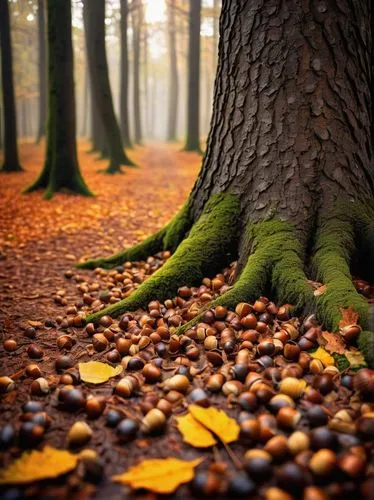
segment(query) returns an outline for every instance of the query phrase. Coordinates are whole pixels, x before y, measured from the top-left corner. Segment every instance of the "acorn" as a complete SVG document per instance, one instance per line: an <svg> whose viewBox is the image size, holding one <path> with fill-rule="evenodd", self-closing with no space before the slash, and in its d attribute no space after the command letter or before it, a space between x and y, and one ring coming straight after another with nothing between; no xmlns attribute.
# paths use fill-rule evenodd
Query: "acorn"
<svg viewBox="0 0 374 500"><path fill-rule="evenodd" d="M256 485L246 474L242 472L237 472L235 476L231 478L228 487L228 491L229 495L233 498L243 497L247 497L255 493L256 489Z"/></svg>
<svg viewBox="0 0 374 500"><path fill-rule="evenodd" d="M317 427L321 426L326 425L328 421L328 417L324 410L318 404L307 409L306 416L308 420L311 427Z"/></svg>
<svg viewBox="0 0 374 500"><path fill-rule="evenodd" d="M248 303L242 302L236 305L235 311L237 315L241 318L248 315L252 310L252 306Z"/></svg>
<svg viewBox="0 0 374 500"><path fill-rule="evenodd" d="M93 335L92 339L92 343L95 350L95 351L100 352L104 351L107 347L108 347L109 343L108 339L102 334L98 333Z"/></svg>
<svg viewBox="0 0 374 500"><path fill-rule="evenodd" d="M344 338L347 343L352 343L356 341L358 337L362 330L360 326L358 325L347 325L340 329L340 333Z"/></svg>
<svg viewBox="0 0 374 500"><path fill-rule="evenodd" d="M265 339L259 343L257 347L257 351L260 356L266 355L267 356L272 356L275 352L275 346L272 340L267 340Z"/></svg>
<svg viewBox="0 0 374 500"><path fill-rule="evenodd" d="M38 412L33 414L30 420L30 421L45 428L46 429L50 427L52 420L49 415L45 412Z"/></svg>
<svg viewBox="0 0 374 500"><path fill-rule="evenodd" d="M139 426L135 419L126 418L121 420L118 425L116 430L116 434L120 442L124 443L133 440L136 436Z"/></svg>
<svg viewBox="0 0 374 500"><path fill-rule="evenodd" d="M65 387L67 388L62 388L59 393L58 398L62 404L64 409L68 411L73 412L77 411L83 408L86 402L86 398L81 390L73 388Z"/></svg>
<svg viewBox="0 0 374 500"><path fill-rule="evenodd" d="M1 376L3 377L0 377L0 393L4 393L9 392L15 389L16 385L14 381L9 377L5 376Z"/></svg>
<svg viewBox="0 0 374 500"><path fill-rule="evenodd" d="M29 421L22 424L19 431L19 436L20 444L24 447L33 447L39 444L42 440L44 436L45 432L45 428L41 426L30 421Z"/></svg>
<svg viewBox="0 0 374 500"><path fill-rule="evenodd" d="M104 410L106 405L104 397L100 397L88 396L86 401L85 408L88 418L92 419L97 418L102 414Z"/></svg>
<svg viewBox="0 0 374 500"><path fill-rule="evenodd" d="M304 489L303 494L303 500L328 500L328 495L324 492L322 488L319 488L315 486L308 486Z"/></svg>
<svg viewBox="0 0 374 500"><path fill-rule="evenodd" d="M69 350L75 345L76 341L74 338L69 335L63 334L65 335L60 335L57 339L57 345L60 350L65 349Z"/></svg>
<svg viewBox="0 0 374 500"><path fill-rule="evenodd" d="M257 398L255 394L249 391L240 394L238 401L242 409L250 412L256 410L258 406L258 403Z"/></svg>
<svg viewBox="0 0 374 500"><path fill-rule="evenodd" d="M266 452L270 459L265 458L260 456L255 456L251 457L245 456L245 469L251 478L256 482L260 482L264 481L272 476L271 456Z"/></svg>
<svg viewBox="0 0 374 500"><path fill-rule="evenodd" d="M191 483L191 488L196 496L208 496L219 493L222 489L222 480L219 475L215 474L210 471L203 471L195 473L195 474Z"/></svg>
<svg viewBox="0 0 374 500"><path fill-rule="evenodd" d="M49 393L49 386L48 382L45 378L41 377L40 377L32 381L30 388L32 394L34 395L41 396L45 395Z"/></svg>
<svg viewBox="0 0 374 500"><path fill-rule="evenodd" d="M207 382L207 388L212 392L219 392L221 389L226 380L226 379L222 374L218 373L217 373L210 376Z"/></svg>
<svg viewBox="0 0 374 500"><path fill-rule="evenodd" d="M6 424L5 426L0 429L0 450L4 450L8 448L14 443L16 436L16 432L14 427L10 424Z"/></svg>
<svg viewBox="0 0 374 500"><path fill-rule="evenodd" d="M164 385L167 390L175 390L182 393L186 393L190 387L190 383L187 377L184 375L177 374L168 379L164 382Z"/></svg>
<svg viewBox="0 0 374 500"><path fill-rule="evenodd" d="M318 450L324 448L328 448L333 449L336 444L336 438L333 432L327 427L317 427L311 431L310 436L311 444L312 448Z"/></svg>
<svg viewBox="0 0 374 500"><path fill-rule="evenodd" d="M157 366L152 363L147 363L144 367L142 371L142 375L145 377L145 381L150 384L156 383L160 381L162 376L161 371Z"/></svg>
<svg viewBox="0 0 374 500"><path fill-rule="evenodd" d="M284 406L286 407L281 408L278 413L276 419L277 417L277 422L279 426L285 429L294 429L298 424L301 418L301 414L295 409L289 406Z"/></svg>
<svg viewBox="0 0 374 500"><path fill-rule="evenodd" d="M282 488L293 493L301 492L305 485L307 479L305 474L305 470L300 466L293 462L288 462L279 468L276 473L277 484Z"/></svg>
<svg viewBox="0 0 374 500"><path fill-rule="evenodd" d="M29 400L22 406L22 412L25 413L37 413L42 411L42 407L41 403L37 401Z"/></svg>
<svg viewBox="0 0 374 500"><path fill-rule="evenodd" d="M114 349L106 353L106 358L110 363L115 364L120 363L121 361L121 356L117 349Z"/></svg>
<svg viewBox="0 0 374 500"><path fill-rule="evenodd" d="M61 372L70 368L73 366L74 362L71 356L65 355L63 355L58 357L55 361L55 367L57 372Z"/></svg>
<svg viewBox="0 0 374 500"><path fill-rule="evenodd" d="M278 435L273 437L265 444L264 449L266 451L276 460L282 460L289 454L288 443L286 437L282 435Z"/></svg>
<svg viewBox="0 0 374 500"><path fill-rule="evenodd" d="M95 327L94 323L88 323L85 327L85 331L89 337L92 337L95 332Z"/></svg>
<svg viewBox="0 0 374 500"><path fill-rule="evenodd" d="M287 395L285 394L277 394L271 398L268 404L269 409L273 413L278 413L280 409L286 407L290 407L294 408L295 404L294 400Z"/></svg>
<svg viewBox="0 0 374 500"><path fill-rule="evenodd" d="M251 419L247 419L240 422L240 433L241 437L245 439L249 439L252 443L258 441L259 434L260 430L260 426L258 421L256 419L252 418Z"/></svg>
<svg viewBox="0 0 374 500"><path fill-rule="evenodd" d="M366 368L361 368L354 377L353 383L355 390L359 391L364 398L374 399L374 370Z"/></svg>
<svg viewBox="0 0 374 500"><path fill-rule="evenodd" d="M132 344L132 342L130 339L126 339L121 337L116 340L116 348L119 353L123 356L127 355Z"/></svg>
<svg viewBox="0 0 374 500"><path fill-rule="evenodd" d="M8 339L3 342L3 344L4 350L8 352L12 352L16 351L18 347L17 342L13 339Z"/></svg>
<svg viewBox="0 0 374 500"><path fill-rule="evenodd" d="M36 329L34 327L30 326L28 326L24 331L24 336L29 337L27 338L34 339L36 336Z"/></svg>
<svg viewBox="0 0 374 500"><path fill-rule="evenodd" d="M40 368L38 365L34 364L29 364L28 366L27 364L25 371L27 376L28 376L35 379L36 378L41 377L42 373Z"/></svg>
<svg viewBox="0 0 374 500"><path fill-rule="evenodd" d="M290 451L292 455L296 455L301 452L308 450L310 446L310 440L308 436L305 432L297 431L295 431L289 436L287 444Z"/></svg>
<svg viewBox="0 0 374 500"><path fill-rule="evenodd" d="M335 453L331 450L326 448L322 448L315 453L312 457L309 463L309 467L314 474L318 476L329 476L335 468L337 464L337 459Z"/></svg>
<svg viewBox="0 0 374 500"><path fill-rule="evenodd" d="M139 385L138 381L135 377L131 376L127 376L121 379L120 379L114 389L114 393L119 396L127 398L131 396L138 387Z"/></svg>
<svg viewBox="0 0 374 500"><path fill-rule="evenodd" d="M283 490L279 488L275 487L270 487L265 490L264 494L265 496L265 500L293 500L294 497L289 494Z"/></svg>
<svg viewBox="0 0 374 500"><path fill-rule="evenodd" d="M364 457L355 454L349 453L339 458L338 463L339 468L348 476L354 479L358 478L364 475L366 467L366 461Z"/></svg>
<svg viewBox="0 0 374 500"><path fill-rule="evenodd" d="M366 440L374 440L374 413L366 413L366 414L360 417L356 422L357 431L360 437Z"/></svg>
<svg viewBox="0 0 374 500"><path fill-rule="evenodd" d="M162 398L157 402L156 408L160 410L168 417L171 415L173 407L172 403L167 400L168 399Z"/></svg>
<svg viewBox="0 0 374 500"><path fill-rule="evenodd" d="M43 357L44 353L42 349L36 344L30 344L27 349L27 353L29 357L30 358L35 359L39 359Z"/></svg>
<svg viewBox="0 0 374 500"><path fill-rule="evenodd" d="M113 322L112 318L110 316L106 315L105 315L101 317L99 321L100 325L106 327L106 328L110 326Z"/></svg>
<svg viewBox="0 0 374 500"><path fill-rule="evenodd" d="M322 363L319 359L312 359L309 365L309 371L314 374L319 374L323 372L324 367Z"/></svg>
<svg viewBox="0 0 374 500"><path fill-rule="evenodd" d="M200 388L195 388L197 389L193 389L189 395L189 399L192 404L195 404L206 408L210 406L210 403L209 398L207 394L204 390Z"/></svg>
<svg viewBox="0 0 374 500"><path fill-rule="evenodd" d="M218 341L216 337L211 335L207 337L206 337L204 341L204 348L207 350L212 350L216 349L218 345Z"/></svg>
<svg viewBox="0 0 374 500"><path fill-rule="evenodd" d="M86 422L82 421L76 421L69 430L67 437L68 445L70 447L77 447L85 445L92 437L93 433L91 429Z"/></svg>
<svg viewBox="0 0 374 500"><path fill-rule="evenodd" d="M222 391L225 396L230 396L228 395L237 396L244 390L244 386L240 381L236 380L231 380L226 382L225 382L222 387Z"/></svg>
<svg viewBox="0 0 374 500"><path fill-rule="evenodd" d="M215 351L209 351L206 353L206 357L209 362L215 367L221 366L223 363L223 359L220 353Z"/></svg>
<svg viewBox="0 0 374 500"><path fill-rule="evenodd" d="M164 428L166 423L166 417L164 413L160 410L156 408L153 408L146 414L142 421L141 428L142 432L146 434L150 434L157 433L161 432Z"/></svg>
<svg viewBox="0 0 374 500"><path fill-rule="evenodd" d="M297 361L299 357L301 350L299 346L294 342L287 342L284 346L284 350L283 352L286 359L293 361Z"/></svg>
<svg viewBox="0 0 374 500"><path fill-rule="evenodd" d="M301 397L305 389L306 385L305 381L294 377L285 377L281 382L279 388L279 392L287 395L293 399L297 399Z"/></svg>

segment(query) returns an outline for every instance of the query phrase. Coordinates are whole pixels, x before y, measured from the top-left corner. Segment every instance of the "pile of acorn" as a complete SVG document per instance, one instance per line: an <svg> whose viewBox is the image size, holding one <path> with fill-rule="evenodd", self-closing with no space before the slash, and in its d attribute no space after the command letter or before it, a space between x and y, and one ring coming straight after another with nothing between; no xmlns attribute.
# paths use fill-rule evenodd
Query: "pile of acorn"
<svg viewBox="0 0 374 500"><path fill-rule="evenodd" d="M82 299L72 305L67 304L67 318L57 318L61 331L56 340L56 348L60 353L54 361L55 378L48 377L43 369L43 351L36 342L28 346L26 355L34 361L25 367L24 377L30 380L30 400L23 406L20 425L7 424L0 430L0 448L5 451L11 446L33 447L41 443L53 426L53 421L43 409L40 399L53 397L59 410L80 414L79 418L66 433L66 446L76 449L88 445L93 435L89 420L102 419L106 426L113 429L113 445L130 443L140 437L175 432L174 417L186 412L186 405L217 406L235 416L240 426L240 441L231 446L239 464L235 473L232 467L216 462L198 471L191 485L195 493L245 495L260 491L267 500L287 500L302 494L305 499L348 497L358 491L364 497L373 489L374 417L374 371L365 368L356 373L347 371L340 373L336 367L313 357L312 352L318 347L322 329L313 316L300 320L292 316L292 306L278 306L263 296L252 304L241 302L232 312L223 306L206 308L209 302L228 289L234 265L212 279L205 278L200 287L181 287L176 298L164 301L151 300L146 311L125 314L119 319L103 316L98 325L87 324L82 331L71 327L80 324L80 317L125 297L170 255L165 253L141 263L127 263L111 271L95 270L99 282L89 283L67 272L67 278L76 279ZM95 395L95 390L81 382L76 359L72 350L82 340L91 342L95 359L111 364L124 366L122 376L106 383L107 395ZM104 473L101 458L91 450L87 455L87 480L96 481ZM341 331L347 345L354 344L360 332L359 325L353 325ZM0 378L0 393L17 390L17 382L5 376ZM199 315L203 311L200 321L181 335L176 334L177 328ZM36 330L30 327L23 333L35 341ZM131 416L125 414L130 407Z"/></svg>

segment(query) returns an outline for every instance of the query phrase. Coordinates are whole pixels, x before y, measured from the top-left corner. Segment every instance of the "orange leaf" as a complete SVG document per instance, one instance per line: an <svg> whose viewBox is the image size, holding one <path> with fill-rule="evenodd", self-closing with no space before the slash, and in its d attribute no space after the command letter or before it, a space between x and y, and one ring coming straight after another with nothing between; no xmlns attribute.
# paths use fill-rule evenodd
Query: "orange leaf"
<svg viewBox="0 0 374 500"><path fill-rule="evenodd" d="M194 417L189 413L183 416L177 417L176 416L177 424L179 430L183 436L183 441L195 447L202 448L210 447L218 443L210 431L196 420L195 421Z"/></svg>
<svg viewBox="0 0 374 500"><path fill-rule="evenodd" d="M339 322L339 327L340 329L350 325L356 325L358 321L359 317L357 312L351 307L346 307L348 308L341 308L340 310L342 317L342 318Z"/></svg>
<svg viewBox="0 0 374 500"><path fill-rule="evenodd" d="M228 416L224 411L217 409L213 407L205 408L195 405L190 405L188 409L192 416L196 420L206 428L213 432L222 442L229 443L237 440L240 432L240 428L236 421Z"/></svg>
<svg viewBox="0 0 374 500"><path fill-rule="evenodd" d="M314 292L313 292L315 296L319 296L325 293L327 289L327 285L323 285L314 290Z"/></svg>
<svg viewBox="0 0 374 500"><path fill-rule="evenodd" d="M145 460L137 465L132 467L127 472L111 477L114 481L129 485L133 489L138 489L143 488L161 494L171 494L182 484L186 483L192 480L194 476L194 469L202 462L203 458L199 458L192 461L186 461L173 458L152 459Z"/></svg>
<svg viewBox="0 0 374 500"><path fill-rule="evenodd" d="M24 452L21 457L7 467L0 475L0 484L19 484L28 483L49 478L55 478L72 470L74 470L80 457L65 450L59 450L46 445L42 451L34 450L30 452Z"/></svg>
<svg viewBox="0 0 374 500"><path fill-rule="evenodd" d="M322 333L322 337L326 340L327 343L325 344L324 348L331 353L345 354L345 347L343 339L341 335L329 332L327 332L327 331Z"/></svg>

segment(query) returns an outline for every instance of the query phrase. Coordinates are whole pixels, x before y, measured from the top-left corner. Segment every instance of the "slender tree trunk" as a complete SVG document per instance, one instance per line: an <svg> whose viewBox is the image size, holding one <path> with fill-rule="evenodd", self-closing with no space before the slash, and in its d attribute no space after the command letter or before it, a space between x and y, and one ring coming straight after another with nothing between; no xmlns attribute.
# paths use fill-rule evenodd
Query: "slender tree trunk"
<svg viewBox="0 0 374 500"><path fill-rule="evenodd" d="M128 17L129 13L128 4L128 0L120 0L120 30L121 52L120 56L121 60L120 87L120 118L122 137L125 148L131 148L132 146L130 135L129 118L129 102L128 98L129 74L128 51Z"/></svg>
<svg viewBox="0 0 374 500"><path fill-rule="evenodd" d="M200 35L201 13L201 0L190 0L189 29L189 43L188 66L188 86L187 131L187 139L184 149L187 151L194 151L201 152L200 144L199 119L200 97Z"/></svg>
<svg viewBox="0 0 374 500"><path fill-rule="evenodd" d="M179 81L177 61L177 52L176 48L177 44L176 37L177 37L176 30L176 4L175 0L171 0L167 5L168 13L168 30L169 52L169 79L168 120L167 141L175 141L177 137L178 101L179 85Z"/></svg>
<svg viewBox="0 0 374 500"><path fill-rule="evenodd" d="M133 84L134 106L134 142L140 145L142 141L141 113L140 98L140 57L141 43L140 45L141 37L142 9L141 0L133 0L132 5L132 16L133 38Z"/></svg>
<svg viewBox="0 0 374 500"><path fill-rule="evenodd" d="M45 17L44 0L38 0L38 33L39 55L39 62L38 66L39 78L39 121L36 139L37 145L45 134L46 114L46 51L45 28Z"/></svg>
<svg viewBox="0 0 374 500"><path fill-rule="evenodd" d="M89 79L87 61L86 64L84 74L84 85L83 92L82 115L82 123L81 134L79 134L83 137L87 137L88 133L88 116L89 94Z"/></svg>
<svg viewBox="0 0 374 500"><path fill-rule="evenodd" d="M111 173L119 172L121 165L132 165L123 148L120 129L115 114L110 86L106 53L105 46L105 0L98 0L94 2L85 0L84 5L84 17L86 21L88 48L87 53L91 79L91 89L103 127L105 132L106 144L108 148L110 162L106 172Z"/></svg>
<svg viewBox="0 0 374 500"><path fill-rule="evenodd" d="M46 4L47 10L48 65L48 101L47 152L44 167L38 179L25 192L29 192L41 188L46 188L45 198L50 199L55 192L65 188L83 195L91 195L80 172L77 155L76 138L75 96L74 92L72 35L71 18L71 0L47 0Z"/></svg>
<svg viewBox="0 0 374 500"><path fill-rule="evenodd" d="M149 106L148 97L148 76L149 78L148 71L148 28L144 18L144 13L142 17L143 19L142 25L143 43L143 88L143 95L142 104L143 104L142 108L144 112L144 124L145 136L149 138L148 104Z"/></svg>
<svg viewBox="0 0 374 500"><path fill-rule="evenodd" d="M16 112L13 79L13 69L10 30L9 7L8 0L0 0L0 17L1 21L0 26L1 69L2 87L3 109L3 116L4 120L3 124L4 132L4 160L0 171L7 172L22 171L18 156L17 137Z"/></svg>
<svg viewBox="0 0 374 500"><path fill-rule="evenodd" d="M3 125L2 100L2 93L0 89L0 150L4 149L3 148Z"/></svg>

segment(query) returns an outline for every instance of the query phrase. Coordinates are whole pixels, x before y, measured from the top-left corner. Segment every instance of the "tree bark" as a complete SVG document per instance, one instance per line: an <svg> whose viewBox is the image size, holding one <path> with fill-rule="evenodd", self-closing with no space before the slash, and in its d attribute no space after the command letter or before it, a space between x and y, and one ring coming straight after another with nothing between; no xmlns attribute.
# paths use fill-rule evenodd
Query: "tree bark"
<svg viewBox="0 0 374 500"><path fill-rule="evenodd" d="M75 97L74 91L72 34L71 21L71 3L67 0L47 0L46 4L47 10L48 67L48 99L47 152L44 167L38 179L25 192L29 192L46 187L45 198L50 199L55 192L65 188L83 195L91 195L80 172L77 155L76 140Z"/></svg>
<svg viewBox="0 0 374 500"><path fill-rule="evenodd" d="M0 31L1 65L2 90L3 106L3 110L4 146L4 160L0 171L7 172L14 172L23 170L20 164L18 156L16 115L14 91L12 55L10 29L9 5L7 0L0 0L0 16L1 20Z"/></svg>
<svg viewBox="0 0 374 500"><path fill-rule="evenodd" d="M131 148L132 146L130 135L129 118L129 104L128 93L129 75L128 52L128 14L129 16L128 0L120 0L120 33L121 51L120 55L121 61L120 86L120 118L122 137L125 148Z"/></svg>
<svg viewBox="0 0 374 500"><path fill-rule="evenodd" d="M38 0L38 28L39 60L38 68L39 86L39 114L38 121L39 119L36 141L37 145L40 142L41 138L45 136L46 112L46 88L47 84L46 77L46 51L45 28L45 15L44 0Z"/></svg>
<svg viewBox="0 0 374 500"><path fill-rule="evenodd" d="M82 124L81 133L80 135L85 138L88 134L88 117L89 95L89 83L88 66L86 62L86 64L84 74L84 81L82 110Z"/></svg>
<svg viewBox="0 0 374 500"><path fill-rule="evenodd" d="M201 13L201 0L190 0L189 29L189 41L188 64L188 81L187 126L187 137L184 149L187 151L194 151L201 152L200 143L199 113L200 105L200 35Z"/></svg>
<svg viewBox="0 0 374 500"><path fill-rule="evenodd" d="M142 142L141 107L140 102L140 66L141 36L142 14L142 6L140 0L132 0L132 17L133 39L133 84L134 106L134 142L140 145Z"/></svg>
<svg viewBox="0 0 374 500"><path fill-rule="evenodd" d="M120 129L115 115L111 90L109 81L107 60L105 48L105 0L98 0L94 2L90 2L84 1L84 17L87 21L86 24L88 47L87 54L91 78L91 89L103 127L105 134L109 155L110 164L106 170L107 173L115 173L120 171L121 165L132 165L132 163L124 152Z"/></svg>
<svg viewBox="0 0 374 500"><path fill-rule="evenodd" d="M167 5L168 18L169 66L169 79L168 120L167 141L177 141L177 130L178 108L179 79L177 62L176 37L177 37L176 30L176 7L175 0L170 0Z"/></svg>

